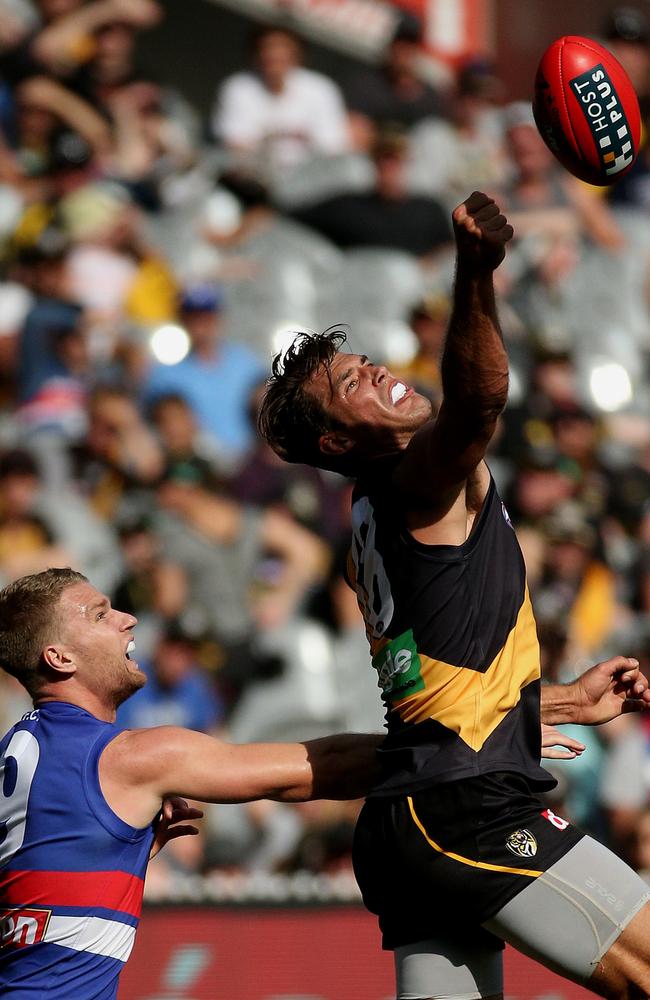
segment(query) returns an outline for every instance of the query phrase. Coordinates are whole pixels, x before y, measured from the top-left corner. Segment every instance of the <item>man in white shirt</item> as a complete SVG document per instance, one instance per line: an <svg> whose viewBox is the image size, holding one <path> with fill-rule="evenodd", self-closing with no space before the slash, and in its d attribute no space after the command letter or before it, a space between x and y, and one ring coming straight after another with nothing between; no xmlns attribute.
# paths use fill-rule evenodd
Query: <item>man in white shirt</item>
<svg viewBox="0 0 650 1000"><path fill-rule="evenodd" d="M266 26L257 32L253 40L254 70L237 73L226 79L219 91L212 117L212 132L233 152L253 154L265 159L272 170L295 166L314 155L336 155L350 150L347 119L342 96L336 84L326 76L302 67L302 47L299 39L285 28Z"/></svg>

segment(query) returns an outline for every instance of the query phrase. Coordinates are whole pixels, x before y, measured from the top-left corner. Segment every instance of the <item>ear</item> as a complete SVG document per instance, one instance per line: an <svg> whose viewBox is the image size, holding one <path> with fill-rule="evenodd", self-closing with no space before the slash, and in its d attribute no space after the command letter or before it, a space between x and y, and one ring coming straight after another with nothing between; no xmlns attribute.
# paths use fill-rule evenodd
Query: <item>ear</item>
<svg viewBox="0 0 650 1000"><path fill-rule="evenodd" d="M69 653L65 652L65 647L50 646L45 647L42 653L42 657L45 665L55 673L60 680L65 679L76 673L76 665Z"/></svg>
<svg viewBox="0 0 650 1000"><path fill-rule="evenodd" d="M322 435L319 439L319 449L325 454L334 456L344 454L348 452L352 449L354 443L351 438L340 432L336 431L332 431Z"/></svg>

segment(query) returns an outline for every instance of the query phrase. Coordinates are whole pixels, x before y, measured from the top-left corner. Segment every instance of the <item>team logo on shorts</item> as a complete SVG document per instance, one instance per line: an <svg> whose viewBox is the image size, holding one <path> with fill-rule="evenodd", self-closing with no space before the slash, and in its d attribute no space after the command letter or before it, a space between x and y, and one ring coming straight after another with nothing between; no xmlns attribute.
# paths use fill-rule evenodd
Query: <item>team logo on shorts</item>
<svg viewBox="0 0 650 1000"><path fill-rule="evenodd" d="M525 829L519 829L510 834L506 840L506 847L514 854L519 857L526 858L533 857L537 852L537 843L536 839L532 833Z"/></svg>

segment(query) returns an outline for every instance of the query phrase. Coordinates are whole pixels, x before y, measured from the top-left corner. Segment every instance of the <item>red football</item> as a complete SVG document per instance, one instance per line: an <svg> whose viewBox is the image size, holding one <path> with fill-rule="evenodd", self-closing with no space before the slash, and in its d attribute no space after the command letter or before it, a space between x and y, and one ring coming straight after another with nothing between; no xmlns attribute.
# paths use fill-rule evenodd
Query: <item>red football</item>
<svg viewBox="0 0 650 1000"><path fill-rule="evenodd" d="M536 124L545 142L564 167L577 177L592 184L602 186L614 183L630 169L638 154L641 130L638 100L631 83L623 67L609 51L594 40L578 36L564 36L551 44L542 57L536 76L533 109Z"/></svg>

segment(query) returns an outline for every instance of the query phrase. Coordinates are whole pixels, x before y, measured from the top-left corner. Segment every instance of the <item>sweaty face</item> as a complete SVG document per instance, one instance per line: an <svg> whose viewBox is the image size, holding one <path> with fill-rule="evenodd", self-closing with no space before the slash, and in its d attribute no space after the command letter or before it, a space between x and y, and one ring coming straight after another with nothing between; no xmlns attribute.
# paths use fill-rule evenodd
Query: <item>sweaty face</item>
<svg viewBox="0 0 650 1000"><path fill-rule="evenodd" d="M84 685L112 705L118 705L146 683L146 676L130 656L135 649L133 630L138 621L133 616L113 609L108 599L88 583L80 582L69 587L63 593L58 606L60 643L76 667L76 677Z"/></svg>
<svg viewBox="0 0 650 1000"><path fill-rule="evenodd" d="M305 390L314 394L325 411L341 425L344 430L324 435L321 439L321 451L335 453L343 441L343 452L353 447L362 458L369 460L404 450L416 430L432 416L431 402L404 382L391 374L385 366L372 364L365 356L337 352L328 370L321 366Z"/></svg>

